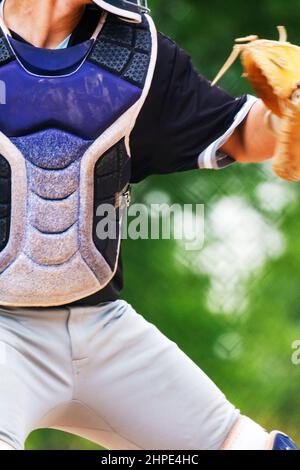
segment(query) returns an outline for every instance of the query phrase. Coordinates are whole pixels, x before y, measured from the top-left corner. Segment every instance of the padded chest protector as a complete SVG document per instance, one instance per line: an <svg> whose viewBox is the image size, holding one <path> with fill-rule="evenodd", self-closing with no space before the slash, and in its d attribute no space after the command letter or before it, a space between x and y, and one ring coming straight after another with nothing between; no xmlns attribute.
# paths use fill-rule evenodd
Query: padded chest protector
<svg viewBox="0 0 300 470"><path fill-rule="evenodd" d="M39 49L17 41L1 33L0 42L0 70L1 90L5 92L5 103L0 106L0 305L32 307L62 305L88 296L100 290L110 282L117 268L120 244L121 225L124 208L122 195L127 191L130 178L130 165L129 136L150 88L156 60L156 32L151 18L144 14L141 25L128 23L111 15L101 19L101 30L96 39L62 50ZM98 238L96 229L99 220L97 208L104 203L114 204L116 217L116 236L106 239Z"/></svg>

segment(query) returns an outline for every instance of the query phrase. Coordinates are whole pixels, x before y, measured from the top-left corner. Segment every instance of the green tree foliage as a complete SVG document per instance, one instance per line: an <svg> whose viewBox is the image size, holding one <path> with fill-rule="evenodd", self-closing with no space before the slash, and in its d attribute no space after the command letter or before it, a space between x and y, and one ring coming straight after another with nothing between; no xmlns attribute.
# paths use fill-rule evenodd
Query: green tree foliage
<svg viewBox="0 0 300 470"><path fill-rule="evenodd" d="M300 337L300 248L299 185L280 181L272 173L269 164L234 166L220 172L198 171L149 178L134 189L134 201L148 201L160 194L172 202L205 203L206 236L204 249L199 253L186 253L176 241L126 240L123 248L126 286L123 296L148 320L154 323L183 349L221 388L235 405L268 428L279 428L291 434L300 442L300 424L298 414L300 379L300 366L292 364L292 343ZM207 2L199 0L151 0L151 5L159 30L170 36L189 52L200 72L211 80L226 59L232 47L234 38L256 33L261 37L277 38L276 26L281 23L287 27L291 41L299 43L299 3L295 0L261 0L256 2L211 0ZM39 431L32 434L28 442L28 448L94 448L90 443L53 431ZM249 92L248 84L241 77L241 67L238 62L220 83L234 96Z"/></svg>

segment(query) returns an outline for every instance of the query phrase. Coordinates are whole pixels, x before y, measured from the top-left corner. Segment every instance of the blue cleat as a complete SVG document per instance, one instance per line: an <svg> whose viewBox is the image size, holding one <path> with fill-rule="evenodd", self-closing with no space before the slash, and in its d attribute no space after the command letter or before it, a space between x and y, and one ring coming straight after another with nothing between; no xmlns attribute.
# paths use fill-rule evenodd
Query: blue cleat
<svg viewBox="0 0 300 470"><path fill-rule="evenodd" d="M249 418L245 416L241 416L229 433L220 449L221 450L265 450L269 451L274 450L299 450L291 438L282 432L278 431L273 431L269 434L266 430Z"/></svg>
<svg viewBox="0 0 300 470"><path fill-rule="evenodd" d="M269 443L266 450L276 450L280 451L295 450L299 450L296 445L290 437L282 433L277 431L274 431L270 433L270 438Z"/></svg>

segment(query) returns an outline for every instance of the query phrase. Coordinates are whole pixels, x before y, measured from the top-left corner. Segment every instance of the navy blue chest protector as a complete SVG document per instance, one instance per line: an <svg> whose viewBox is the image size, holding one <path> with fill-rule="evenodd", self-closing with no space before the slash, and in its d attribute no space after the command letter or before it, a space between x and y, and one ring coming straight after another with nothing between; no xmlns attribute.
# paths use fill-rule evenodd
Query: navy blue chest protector
<svg viewBox="0 0 300 470"><path fill-rule="evenodd" d="M129 136L150 88L156 60L156 32L151 18L144 14L142 24L133 24L103 13L94 38L76 46L61 50L40 49L17 41L1 31L0 44L0 176L0 305L15 306L52 306L66 304L88 296L102 289L110 282L117 268L120 246L121 225L130 178L130 159ZM105 239L99 235L96 228L104 215L101 210L103 204L114 205L115 225L114 236Z"/></svg>

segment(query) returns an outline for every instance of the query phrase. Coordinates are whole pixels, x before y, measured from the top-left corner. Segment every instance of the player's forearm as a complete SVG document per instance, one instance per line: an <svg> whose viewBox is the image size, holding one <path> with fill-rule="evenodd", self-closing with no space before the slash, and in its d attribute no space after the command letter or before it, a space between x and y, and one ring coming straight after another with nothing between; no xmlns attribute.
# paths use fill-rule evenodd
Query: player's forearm
<svg viewBox="0 0 300 470"><path fill-rule="evenodd" d="M251 109L247 117L222 148L222 150L232 156L238 161L242 163L251 163L260 162L271 158L274 154L276 139L266 122L265 116L267 109L260 99Z"/></svg>

